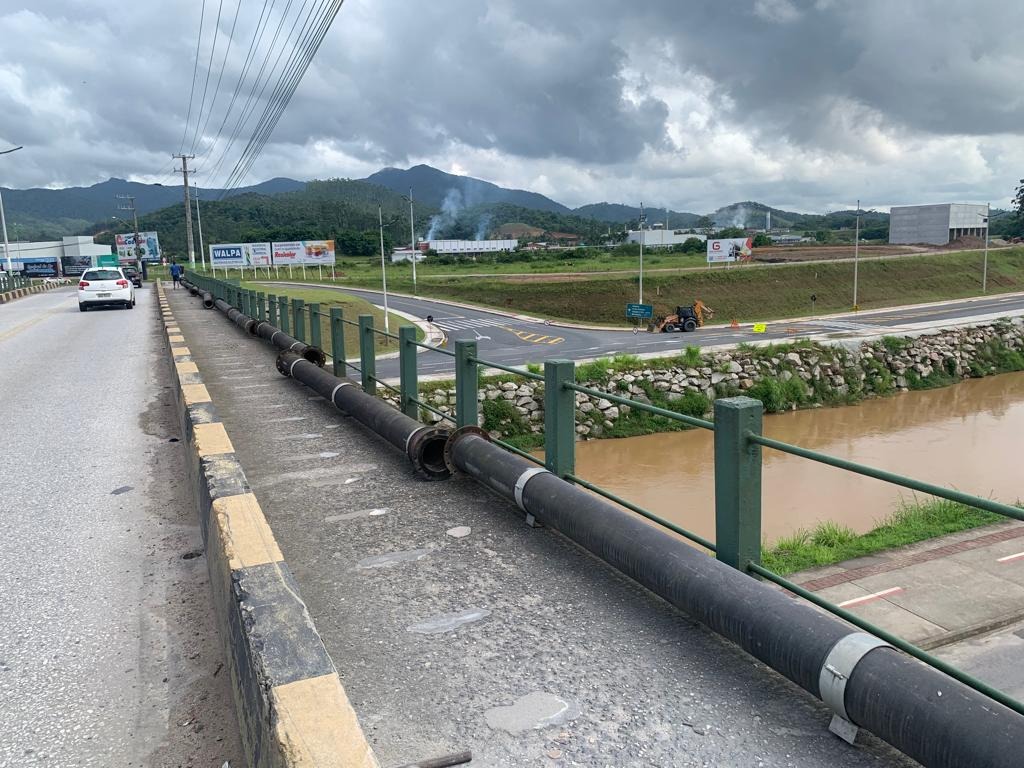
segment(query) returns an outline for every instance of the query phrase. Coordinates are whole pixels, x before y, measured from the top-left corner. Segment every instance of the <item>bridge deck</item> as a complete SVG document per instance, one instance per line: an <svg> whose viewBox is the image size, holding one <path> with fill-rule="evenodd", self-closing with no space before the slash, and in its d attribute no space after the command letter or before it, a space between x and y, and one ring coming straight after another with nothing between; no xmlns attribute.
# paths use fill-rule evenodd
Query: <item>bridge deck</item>
<svg viewBox="0 0 1024 768"><path fill-rule="evenodd" d="M433 484L416 480L398 452L273 368L275 352L181 291L170 291L174 311L207 386L382 765L394 766L471 748L475 765L728 766L901 766L914 764L866 733L852 748L826 731L830 713L813 698L552 531L528 528L513 506L485 492L466 477Z"/></svg>

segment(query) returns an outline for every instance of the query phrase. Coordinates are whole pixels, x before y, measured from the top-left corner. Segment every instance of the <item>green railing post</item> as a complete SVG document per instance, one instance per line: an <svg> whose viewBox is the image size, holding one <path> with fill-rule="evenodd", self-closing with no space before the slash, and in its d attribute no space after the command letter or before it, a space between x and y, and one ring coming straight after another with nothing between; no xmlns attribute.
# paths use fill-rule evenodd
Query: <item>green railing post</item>
<svg viewBox="0 0 1024 768"><path fill-rule="evenodd" d="M367 394L376 395L376 383L371 377L375 376L375 354L374 323L372 315L359 315L359 330L360 366L362 387Z"/></svg>
<svg viewBox="0 0 1024 768"><path fill-rule="evenodd" d="M343 310L339 307L331 307L330 312L331 351L333 374L338 377L346 376L344 331Z"/></svg>
<svg viewBox="0 0 1024 768"><path fill-rule="evenodd" d="M715 417L714 446L716 535L715 543L717 559L746 573L749 563L760 564L761 542L761 484L762 464L761 447L749 439L750 434L761 435L763 407L760 401L744 396L716 400L714 408Z"/></svg>
<svg viewBox="0 0 1024 768"><path fill-rule="evenodd" d="M310 332L309 336L310 344L318 348L323 349L322 342L322 327L319 303L311 303L309 306Z"/></svg>
<svg viewBox="0 0 1024 768"><path fill-rule="evenodd" d="M477 356L477 341L463 340L455 340L456 386L456 424L458 428L478 425L478 395L479 383L478 364L472 360Z"/></svg>
<svg viewBox="0 0 1024 768"><path fill-rule="evenodd" d="M572 360L548 360L544 365L545 386L544 403L545 435L544 439L545 465L550 472L562 478L575 472L575 392L564 385L575 381L575 366Z"/></svg>
<svg viewBox="0 0 1024 768"><path fill-rule="evenodd" d="M402 412L411 418L418 420L419 407L414 401L418 396L417 355L417 349L414 343L416 339L416 327L408 325L404 325L399 328L400 388L400 404Z"/></svg>
<svg viewBox="0 0 1024 768"><path fill-rule="evenodd" d="M277 296L273 294L269 294L267 298L268 302L268 323L273 326L277 327L277 306L278 308Z"/></svg>
<svg viewBox="0 0 1024 768"><path fill-rule="evenodd" d="M246 305L246 314L250 317L255 318L255 292L250 289L245 289Z"/></svg>
<svg viewBox="0 0 1024 768"><path fill-rule="evenodd" d="M289 308L287 295L281 295L279 298L280 329L285 333L290 335Z"/></svg>
<svg viewBox="0 0 1024 768"><path fill-rule="evenodd" d="M304 299L292 298L292 323L294 331L291 335L298 341L305 343L306 341L304 307Z"/></svg>
<svg viewBox="0 0 1024 768"><path fill-rule="evenodd" d="M257 320L264 321L266 317L266 294L262 292L257 293Z"/></svg>

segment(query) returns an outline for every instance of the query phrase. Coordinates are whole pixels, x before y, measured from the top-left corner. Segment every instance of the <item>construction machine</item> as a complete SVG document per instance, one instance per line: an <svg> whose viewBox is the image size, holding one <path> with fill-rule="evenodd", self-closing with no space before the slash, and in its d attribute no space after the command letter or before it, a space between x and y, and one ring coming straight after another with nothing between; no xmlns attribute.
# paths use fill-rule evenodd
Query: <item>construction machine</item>
<svg viewBox="0 0 1024 768"><path fill-rule="evenodd" d="M713 317L715 311L698 299L690 306L677 306L675 314L655 318L653 322L646 328L650 332L691 332L704 325L706 321Z"/></svg>

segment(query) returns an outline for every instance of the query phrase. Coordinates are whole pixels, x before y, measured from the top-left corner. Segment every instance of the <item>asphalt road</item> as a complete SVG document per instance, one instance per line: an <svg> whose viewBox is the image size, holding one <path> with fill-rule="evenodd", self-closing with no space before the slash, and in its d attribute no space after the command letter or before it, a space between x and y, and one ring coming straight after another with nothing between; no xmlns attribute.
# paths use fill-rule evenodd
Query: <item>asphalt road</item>
<svg viewBox="0 0 1024 768"><path fill-rule="evenodd" d="M139 290L137 308L79 312L73 288L31 296L0 307L0 437L3 493L0 497L0 561L0 766L69 766L218 765L241 754L226 675L212 676L222 657L209 601L204 557L182 558L202 547L195 514L182 477L184 465L170 398L168 358L158 345L158 320L151 289Z"/></svg>
<svg viewBox="0 0 1024 768"><path fill-rule="evenodd" d="M928 307L911 307L869 311L795 322L769 321L765 333L754 333L750 324L734 328L723 326L709 326L692 333L650 334L616 330L592 330L545 324L534 319L515 317L482 309L472 309L433 299L401 297L389 294L388 308L420 318L433 317L434 323L445 332L449 341L462 339L477 340L480 358L503 364L518 366L547 359L584 359L619 353L663 353L669 355L688 346L709 346L766 340L784 340L814 334L850 336L871 332L898 333L901 328L923 322L953 321L964 317L1010 311L1024 311L1024 296L1018 295L951 301ZM421 375L451 372L455 368L449 356L427 351L420 355L419 368ZM345 293L360 297L376 305L382 305L381 292L362 289L336 288ZM379 360L376 373L382 377L398 377L398 368L396 360Z"/></svg>

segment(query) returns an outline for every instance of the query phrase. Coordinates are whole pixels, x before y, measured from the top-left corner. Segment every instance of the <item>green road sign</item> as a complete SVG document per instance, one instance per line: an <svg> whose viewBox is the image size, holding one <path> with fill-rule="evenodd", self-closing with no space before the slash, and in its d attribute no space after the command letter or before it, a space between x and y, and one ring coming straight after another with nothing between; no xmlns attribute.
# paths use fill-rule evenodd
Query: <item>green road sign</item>
<svg viewBox="0 0 1024 768"><path fill-rule="evenodd" d="M653 305L632 303L626 305L626 316L630 318L653 318Z"/></svg>

